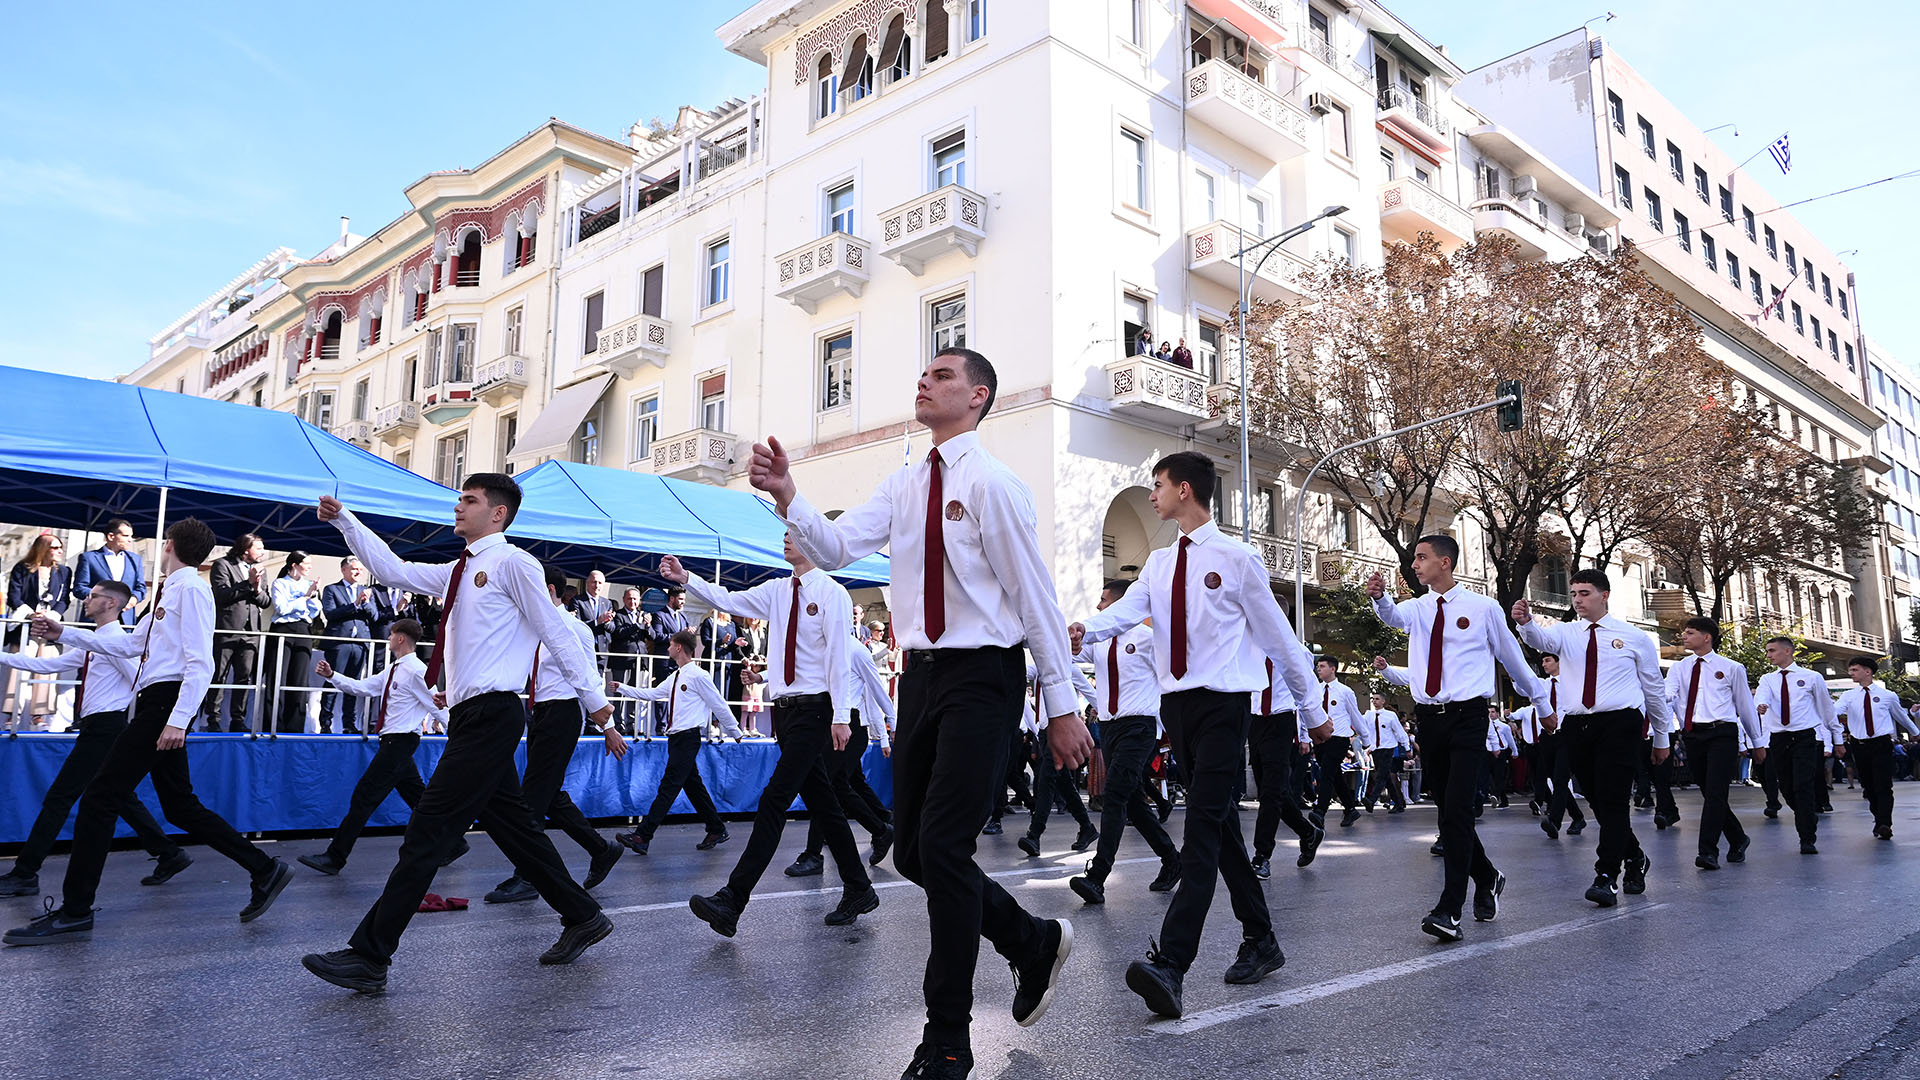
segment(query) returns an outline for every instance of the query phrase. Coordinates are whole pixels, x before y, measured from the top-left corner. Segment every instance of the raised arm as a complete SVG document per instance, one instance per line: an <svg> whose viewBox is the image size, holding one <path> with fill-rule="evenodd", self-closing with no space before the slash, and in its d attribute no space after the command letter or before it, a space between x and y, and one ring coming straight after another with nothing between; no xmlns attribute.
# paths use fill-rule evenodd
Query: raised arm
<svg viewBox="0 0 1920 1080"><path fill-rule="evenodd" d="M388 671L384 668L379 671L357 679L348 677L335 670L325 680L341 692L362 698L372 698L380 696L385 688Z"/></svg>
<svg viewBox="0 0 1920 1080"><path fill-rule="evenodd" d="M516 552L502 563L499 575L501 586L524 618L533 626L545 650L544 657L557 664L590 716L608 708L603 679L596 668L591 652L574 628L578 623L564 615L553 603L538 562L525 552Z"/></svg>
<svg viewBox="0 0 1920 1080"><path fill-rule="evenodd" d="M797 493L782 514L792 531L795 544L816 565L829 571L841 568L886 546L890 540L893 517L892 492L893 480L890 476L868 501L830 521Z"/></svg>
<svg viewBox="0 0 1920 1080"><path fill-rule="evenodd" d="M775 579L739 592L726 589L689 571L684 586L689 593L707 607L741 617L769 620L773 618L775 589L783 592L791 588L786 578Z"/></svg>
<svg viewBox="0 0 1920 1080"><path fill-rule="evenodd" d="M1289 624L1273 596L1264 564L1249 550L1235 561L1236 579L1233 595L1239 599L1239 607L1250 637L1262 654L1274 660L1300 711L1319 717L1319 722L1306 725L1312 730L1329 721L1317 704L1320 696L1313 693L1316 685L1311 655Z"/></svg>
<svg viewBox="0 0 1920 1080"><path fill-rule="evenodd" d="M152 616L150 611L128 632L117 634L104 634L96 630L78 627L64 627L56 640L72 648L120 658L138 658L144 650L144 644L150 633L148 627Z"/></svg>
<svg viewBox="0 0 1920 1080"><path fill-rule="evenodd" d="M355 556L364 564L373 578L385 585L439 598L446 596L454 563L428 564L405 561L395 555L385 541L361 523L351 511L340 509L332 519Z"/></svg>
<svg viewBox="0 0 1920 1080"><path fill-rule="evenodd" d="M1379 671L1389 684L1405 688L1410 687L1408 668L1395 666L1389 666Z"/></svg>
<svg viewBox="0 0 1920 1080"><path fill-rule="evenodd" d="M1518 692L1534 704L1538 715L1543 718L1554 715L1547 686L1536 676L1527 662L1519 643L1508 629L1504 619L1495 614L1486 627L1489 643L1496 658L1508 674ZM1534 646L1538 650L1559 653L1551 633L1531 619L1520 626L1523 633L1531 627L1542 643Z"/></svg>

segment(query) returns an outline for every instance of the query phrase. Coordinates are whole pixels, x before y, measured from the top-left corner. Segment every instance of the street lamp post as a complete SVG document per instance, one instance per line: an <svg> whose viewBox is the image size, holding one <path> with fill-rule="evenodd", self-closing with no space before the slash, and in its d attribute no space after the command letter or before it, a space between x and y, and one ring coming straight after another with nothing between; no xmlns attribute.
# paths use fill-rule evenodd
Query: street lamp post
<svg viewBox="0 0 1920 1080"><path fill-rule="evenodd" d="M1263 239L1242 249L1233 256L1239 267L1239 292L1238 349L1240 482L1243 520L1242 533L1243 542L1251 542L1251 470L1249 438L1248 380L1246 355L1247 323L1250 312L1250 289L1252 280L1268 258L1284 243L1311 230L1321 220L1345 213L1348 207L1335 205L1327 207L1317 215L1273 237ZM1263 248L1251 274L1247 270L1245 257Z"/></svg>

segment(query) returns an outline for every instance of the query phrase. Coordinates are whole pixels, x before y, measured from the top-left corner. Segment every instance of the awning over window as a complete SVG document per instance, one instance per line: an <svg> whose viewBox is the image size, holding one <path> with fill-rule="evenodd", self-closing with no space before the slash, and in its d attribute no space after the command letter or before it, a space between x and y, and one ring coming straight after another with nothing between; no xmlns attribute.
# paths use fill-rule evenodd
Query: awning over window
<svg viewBox="0 0 1920 1080"><path fill-rule="evenodd" d="M1288 30L1278 19L1278 5L1261 0L1189 0L1189 5L1196 11L1210 19L1227 22L1251 40L1271 50L1277 50L1285 46Z"/></svg>
<svg viewBox="0 0 1920 1080"><path fill-rule="evenodd" d="M583 421L599 401L615 377L606 373L559 390L519 436L512 450L513 460L530 462L536 458L563 455Z"/></svg>

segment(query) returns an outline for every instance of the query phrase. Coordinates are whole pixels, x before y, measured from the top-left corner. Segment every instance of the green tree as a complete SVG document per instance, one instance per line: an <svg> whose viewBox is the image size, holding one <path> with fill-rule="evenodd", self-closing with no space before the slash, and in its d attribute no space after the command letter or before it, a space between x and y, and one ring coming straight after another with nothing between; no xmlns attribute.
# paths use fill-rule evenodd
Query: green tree
<svg viewBox="0 0 1920 1080"><path fill-rule="evenodd" d="M1348 583L1323 592L1318 603L1310 608L1319 628L1314 636L1317 642L1346 646L1353 654L1349 667L1372 677L1371 659L1377 655L1391 656L1405 652L1407 638L1405 632L1386 626L1373 611L1371 601L1364 590L1355 584Z"/></svg>

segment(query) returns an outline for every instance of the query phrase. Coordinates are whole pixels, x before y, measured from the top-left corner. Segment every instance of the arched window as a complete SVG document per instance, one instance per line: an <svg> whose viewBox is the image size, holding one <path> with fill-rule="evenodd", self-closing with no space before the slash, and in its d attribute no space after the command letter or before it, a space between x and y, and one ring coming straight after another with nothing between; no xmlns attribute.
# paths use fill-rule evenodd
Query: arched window
<svg viewBox="0 0 1920 1080"><path fill-rule="evenodd" d="M318 357L323 360L338 359L340 351L340 340L342 333L343 313L336 308L328 315L323 323L319 341Z"/></svg>
<svg viewBox="0 0 1920 1080"><path fill-rule="evenodd" d="M482 233L478 228L468 230L463 234L455 261L453 284L458 287L469 287L478 286L480 282L480 267L482 240Z"/></svg>
<svg viewBox="0 0 1920 1080"><path fill-rule="evenodd" d="M842 85L847 88L850 101L859 101L871 95L874 89L874 60L869 45L869 38L863 34L856 37L849 49L847 63L841 78Z"/></svg>
<svg viewBox="0 0 1920 1080"><path fill-rule="evenodd" d="M950 21L943 0L926 0L922 21L924 29L924 44L923 53L925 62L929 64L946 56L949 51Z"/></svg>
<svg viewBox="0 0 1920 1080"><path fill-rule="evenodd" d="M836 113L838 105L838 80L833 69L831 55L823 54L819 59L817 66L817 119L824 120Z"/></svg>
<svg viewBox="0 0 1920 1080"><path fill-rule="evenodd" d="M384 288L376 291L362 302L359 315L359 326L358 341L361 348L379 344L381 340L381 321L386 299Z"/></svg>
<svg viewBox="0 0 1920 1080"><path fill-rule="evenodd" d="M880 57L880 64L888 83L896 82L911 75L912 60L910 43L907 38L904 12L895 16L888 26L884 35Z"/></svg>

